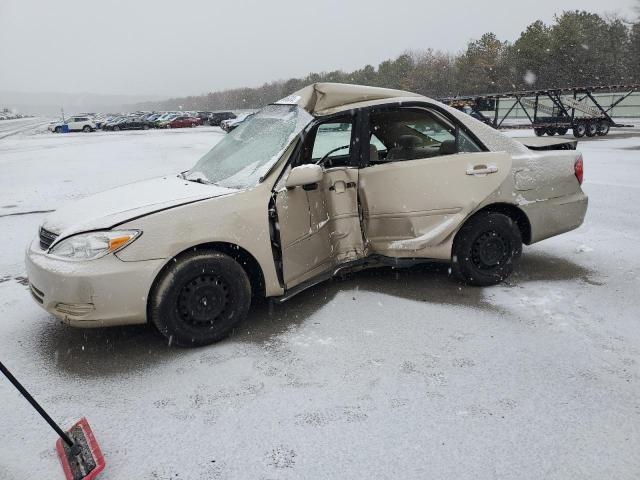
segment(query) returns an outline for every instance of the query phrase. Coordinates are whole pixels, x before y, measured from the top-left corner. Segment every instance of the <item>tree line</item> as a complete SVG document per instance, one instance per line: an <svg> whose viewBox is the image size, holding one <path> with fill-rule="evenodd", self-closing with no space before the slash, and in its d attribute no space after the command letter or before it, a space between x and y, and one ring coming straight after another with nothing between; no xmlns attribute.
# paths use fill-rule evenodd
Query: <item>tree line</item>
<svg viewBox="0 0 640 480"><path fill-rule="evenodd" d="M134 108L146 110L207 110L257 108L281 98L307 85L317 82L335 82L368 85L412 91L436 98L449 96L547 88L564 86L618 84L640 82L640 20L632 22L617 16L605 16L578 10L565 12L556 16L550 26L539 20L531 24L512 42L500 40L493 32L486 33L479 39L470 41L463 52L454 54L430 49L406 52L393 59L383 61L376 67L369 65L351 72L335 71L309 74L305 77L274 81L252 88L238 88L157 102L138 103Z"/></svg>

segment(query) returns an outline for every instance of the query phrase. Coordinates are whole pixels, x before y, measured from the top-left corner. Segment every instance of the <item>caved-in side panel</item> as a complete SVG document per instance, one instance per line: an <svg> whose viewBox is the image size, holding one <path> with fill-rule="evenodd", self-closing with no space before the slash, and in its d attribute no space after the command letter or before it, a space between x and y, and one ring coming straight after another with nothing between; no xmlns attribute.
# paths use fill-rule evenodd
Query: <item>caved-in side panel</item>
<svg viewBox="0 0 640 480"><path fill-rule="evenodd" d="M364 220L365 237L372 252L392 256L434 257L436 249L484 199L498 189L509 173L511 165L511 155L499 152L477 152L451 155L415 160L393 162L365 168L360 172L360 191Z"/></svg>

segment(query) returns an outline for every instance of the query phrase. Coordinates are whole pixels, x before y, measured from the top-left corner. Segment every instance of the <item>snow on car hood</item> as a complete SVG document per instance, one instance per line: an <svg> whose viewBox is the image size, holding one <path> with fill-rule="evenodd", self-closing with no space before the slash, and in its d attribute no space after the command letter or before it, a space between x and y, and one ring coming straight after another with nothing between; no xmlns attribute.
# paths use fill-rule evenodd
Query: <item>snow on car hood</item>
<svg viewBox="0 0 640 480"><path fill-rule="evenodd" d="M192 202L237 192L237 190L218 186L187 181L177 176L167 176L133 183L107 190L70 203L57 210L45 219L41 227L63 237L81 232L99 229L107 229L133 218L146 215L154 212Z"/></svg>

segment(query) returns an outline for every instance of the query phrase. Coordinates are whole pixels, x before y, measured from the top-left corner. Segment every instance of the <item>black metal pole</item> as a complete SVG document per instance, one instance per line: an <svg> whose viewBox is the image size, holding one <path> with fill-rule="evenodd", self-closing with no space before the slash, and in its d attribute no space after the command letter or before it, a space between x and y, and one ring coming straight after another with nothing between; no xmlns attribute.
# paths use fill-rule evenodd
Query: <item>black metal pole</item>
<svg viewBox="0 0 640 480"><path fill-rule="evenodd" d="M74 443L67 434L57 424L36 401L4 365L0 361L0 370L16 388L43 418L47 422L69 447L73 447Z"/></svg>

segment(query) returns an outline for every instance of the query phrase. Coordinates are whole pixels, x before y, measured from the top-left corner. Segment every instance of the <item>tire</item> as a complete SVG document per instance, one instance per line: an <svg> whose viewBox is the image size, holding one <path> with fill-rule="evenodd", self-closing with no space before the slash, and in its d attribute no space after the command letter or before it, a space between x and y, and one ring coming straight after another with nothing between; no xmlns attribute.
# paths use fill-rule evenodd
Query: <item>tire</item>
<svg viewBox="0 0 640 480"><path fill-rule="evenodd" d="M119 131L120 129L120 127L116 126L114 126L113 129L113 131Z"/></svg>
<svg viewBox="0 0 640 480"><path fill-rule="evenodd" d="M144 124L142 128L144 130L148 130L150 128L149 125L145 124Z"/></svg>
<svg viewBox="0 0 640 480"><path fill-rule="evenodd" d="M595 137L598 131L598 124L594 122L588 122L586 126L586 136L589 137Z"/></svg>
<svg viewBox="0 0 640 480"><path fill-rule="evenodd" d="M509 217L501 213L483 212L470 218L463 226L457 234L454 240L452 252L452 274L459 280L466 284L477 286L488 286L497 284L506 279L512 272L522 252L522 239L520 231L516 223Z"/></svg>
<svg viewBox="0 0 640 480"><path fill-rule="evenodd" d="M236 325L246 318L251 302L252 295L250 281L244 269L233 259L227 255L211 251L193 251L174 262L159 276L149 296L149 319L170 342L182 346L189 347L207 345L218 341L226 337Z"/></svg>
<svg viewBox="0 0 640 480"><path fill-rule="evenodd" d="M544 135L545 133L545 128L534 128L534 132L536 136L540 137Z"/></svg>
<svg viewBox="0 0 640 480"><path fill-rule="evenodd" d="M171 129L172 128L170 124L167 124L165 128L167 129Z"/></svg>
<svg viewBox="0 0 640 480"><path fill-rule="evenodd" d="M573 126L573 133L574 137L578 138L582 138L585 135L586 131L586 125L581 122Z"/></svg>
<svg viewBox="0 0 640 480"><path fill-rule="evenodd" d="M554 136L556 133L556 129L553 127L548 127L545 129L545 133L549 136Z"/></svg>
<svg viewBox="0 0 640 480"><path fill-rule="evenodd" d="M54 130L56 134L57 133L61 133L62 131L62 127L58 126L56 126Z"/></svg>
<svg viewBox="0 0 640 480"><path fill-rule="evenodd" d="M610 123L607 121L602 121L598 123L597 134L597 135L602 136L604 136L608 134L610 130Z"/></svg>
<svg viewBox="0 0 640 480"><path fill-rule="evenodd" d="M89 125L85 125L82 130L83 132L87 133L92 131L91 127Z"/></svg>
<svg viewBox="0 0 640 480"><path fill-rule="evenodd" d="M557 134L560 135L566 135L568 131L568 128L564 127L562 127L557 129Z"/></svg>

